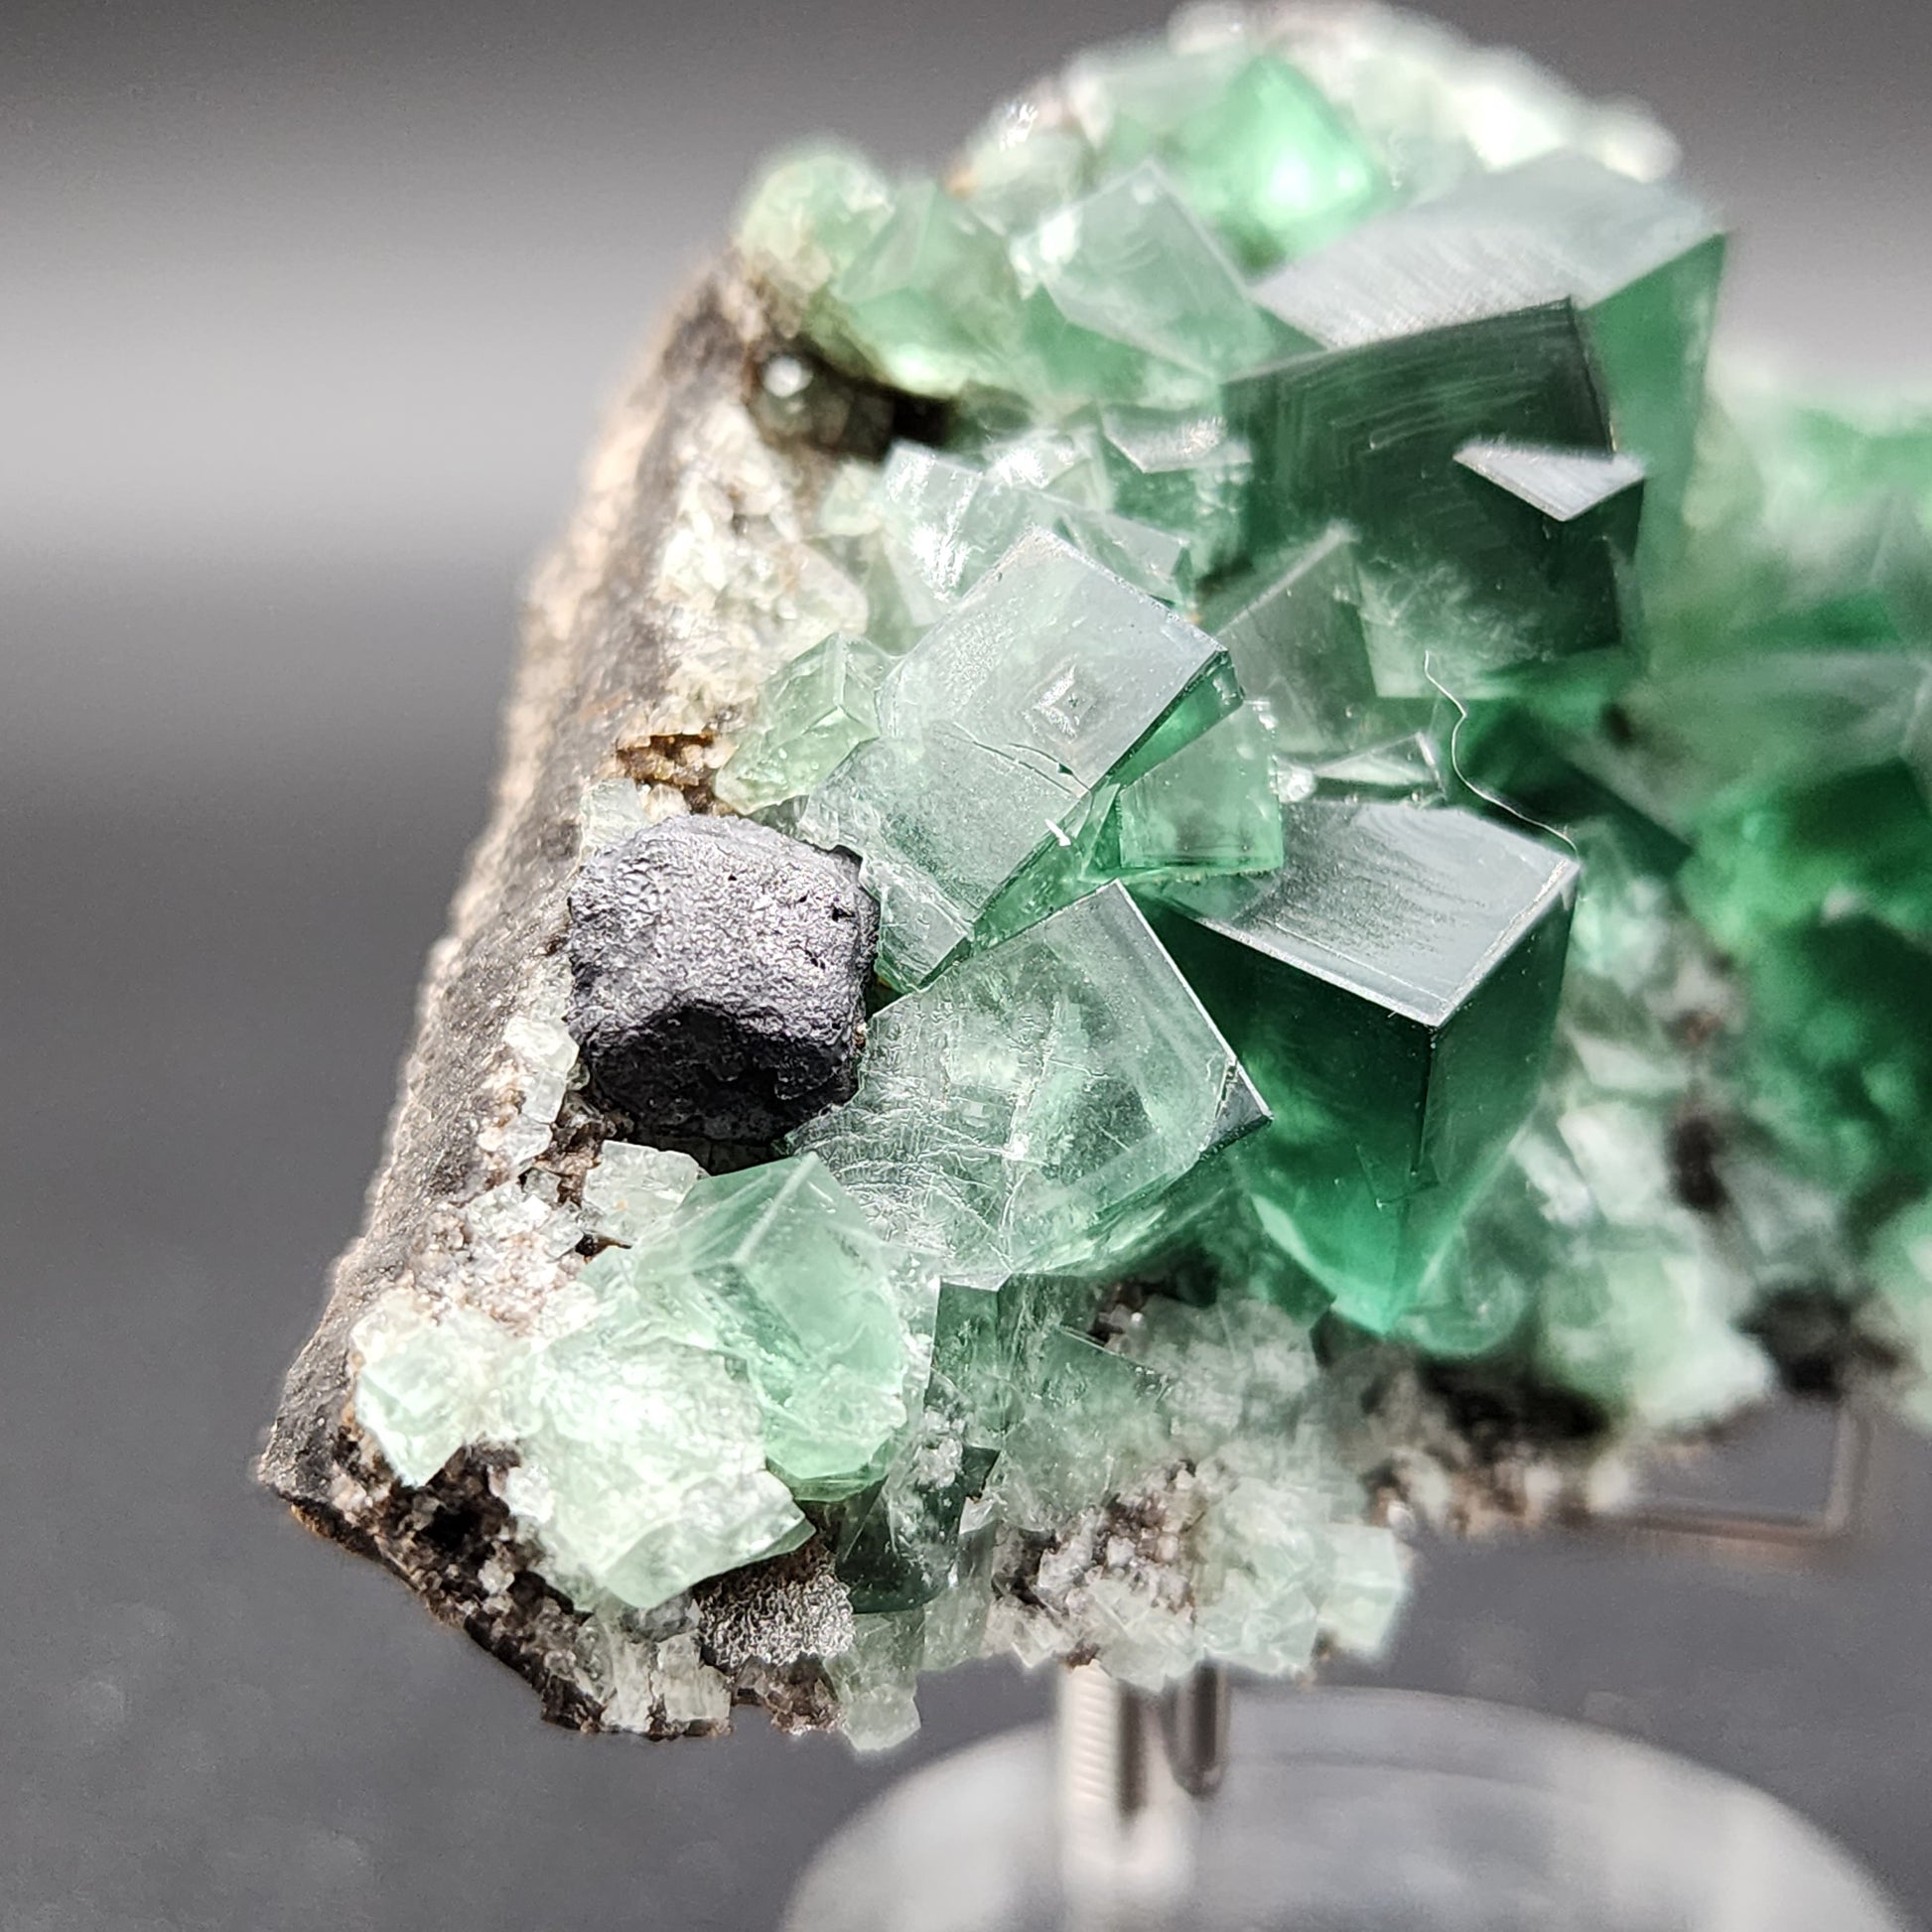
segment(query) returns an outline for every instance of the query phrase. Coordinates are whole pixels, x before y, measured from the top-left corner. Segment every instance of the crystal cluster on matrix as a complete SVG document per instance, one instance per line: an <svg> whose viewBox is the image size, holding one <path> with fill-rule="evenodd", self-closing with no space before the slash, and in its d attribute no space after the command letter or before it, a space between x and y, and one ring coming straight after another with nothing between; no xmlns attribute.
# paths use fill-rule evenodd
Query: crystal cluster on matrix
<svg viewBox="0 0 1932 1932"><path fill-rule="evenodd" d="M902 1736L917 1675L992 1649L1096 1657L1128 1682L1157 1686L1207 1657L1273 1673L1305 1668L1324 1641L1373 1650L1403 1594L1403 1567L1351 1439L1362 1359L1461 1365L1568 1399L1604 1439L1712 1424L1775 1385L1780 1307L1807 1299L1910 1368L1932 1338L1932 420L1862 420L1706 376L1724 242L1654 126L1399 15L1183 15L1167 38L1094 51L989 121L944 176L896 179L834 142L779 155L750 189L735 245L783 348L766 363L770 424L812 386L859 377L922 399L927 438L841 465L818 500L810 542L868 615L862 632L805 635L743 723L716 799L809 845L854 853L879 909L878 975L853 1091L734 1173L614 1138L581 1188L590 1260L531 1335L474 1314L385 1306L361 1330L357 1418L404 1480L423 1481L464 1443L514 1450L502 1491L554 1582L581 1602L651 1614L703 1580L815 1542L857 1613L850 1647L822 1660L855 1740Z"/></svg>

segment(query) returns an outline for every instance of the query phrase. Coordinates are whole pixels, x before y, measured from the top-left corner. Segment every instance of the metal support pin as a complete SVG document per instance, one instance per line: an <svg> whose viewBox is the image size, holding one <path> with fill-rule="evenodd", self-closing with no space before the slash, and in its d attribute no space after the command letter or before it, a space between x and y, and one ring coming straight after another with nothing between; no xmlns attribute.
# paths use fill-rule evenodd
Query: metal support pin
<svg viewBox="0 0 1932 1932"><path fill-rule="evenodd" d="M1160 1720L1168 1766L1176 1784L1192 1798L1206 1798L1218 1789L1226 1772L1231 1711L1231 1688L1227 1672L1218 1665L1204 1663L1168 1690L1161 1699Z"/></svg>
<svg viewBox="0 0 1932 1932"><path fill-rule="evenodd" d="M1159 1698L1125 1688L1089 1665L1063 1673L1058 1697L1057 1773L1062 1880L1070 1923L1087 1932L1156 1927L1192 1882L1196 1828L1193 1800L1215 1790L1225 1769L1229 1704L1226 1674L1205 1666Z"/></svg>

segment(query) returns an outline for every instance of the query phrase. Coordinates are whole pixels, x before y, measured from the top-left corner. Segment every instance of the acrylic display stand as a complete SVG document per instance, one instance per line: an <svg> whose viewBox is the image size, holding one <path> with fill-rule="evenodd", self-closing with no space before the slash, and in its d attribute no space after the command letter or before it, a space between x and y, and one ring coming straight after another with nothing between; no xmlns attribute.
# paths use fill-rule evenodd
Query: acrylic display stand
<svg viewBox="0 0 1932 1932"><path fill-rule="evenodd" d="M1249 1690L1225 1731L1225 1687L1210 1679L1162 1707L1085 1670L1068 1673L1057 1725L996 1736L903 1779L825 1845L796 1889L781 1932L1910 1932L1910 1924L1846 1853L1782 1804L1742 1783L1612 1733L1508 1708L1396 1690ZM1189 1797L1177 1778L1208 1786L1225 1769L1212 1796Z"/></svg>

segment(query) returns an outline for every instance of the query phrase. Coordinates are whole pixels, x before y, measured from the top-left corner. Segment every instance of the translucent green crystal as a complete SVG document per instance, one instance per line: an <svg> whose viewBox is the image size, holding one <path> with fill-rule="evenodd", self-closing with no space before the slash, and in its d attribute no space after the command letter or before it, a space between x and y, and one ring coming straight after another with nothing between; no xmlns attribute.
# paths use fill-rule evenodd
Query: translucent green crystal
<svg viewBox="0 0 1932 1932"><path fill-rule="evenodd" d="M768 1460L796 1495L824 1500L850 1494L873 1479L917 1395L931 1337L936 1281L878 1233L858 1204L810 1154L698 1181L652 1249L628 1257L623 1268L650 1319L680 1342L714 1351L742 1364L759 1401Z"/></svg>
<svg viewBox="0 0 1932 1932"><path fill-rule="evenodd" d="M855 1099L797 1130L789 1145L817 1156L890 1238L944 1260L949 1279L994 1284L1013 1274L1091 1269L1106 1259L1116 1227L1131 1208L1180 1180L1205 1155L1260 1121L1262 1110L1242 1069L1123 890L1111 885L999 945L973 954L875 1017Z"/></svg>
<svg viewBox="0 0 1932 1932"><path fill-rule="evenodd" d="M1275 745L1266 721L1252 706L1243 706L1124 788L1118 800L1118 846L1122 876L1273 872L1284 862L1282 816L1273 785Z"/></svg>
<svg viewBox="0 0 1932 1932"><path fill-rule="evenodd" d="M356 1416L403 1480L421 1483L466 1443L514 1448L517 1460L505 1479L505 1499L541 1546L549 1573L567 1587L605 1591L640 1608L650 1608L705 1578L797 1545L811 1528L765 1465L758 1402L734 1365L721 1356L677 1345L638 1321L626 1297L599 1298L592 1320L559 1338L520 1338L478 1311L452 1307L436 1318L401 1295L391 1295L357 1328Z"/></svg>
<svg viewBox="0 0 1932 1932"><path fill-rule="evenodd" d="M408 1483L425 1484L465 1444L503 1437L506 1432L499 1387L511 1356L507 1338L490 1318L472 1309L451 1309L439 1319L404 1299L382 1303L356 1326L352 1340L359 1362L355 1380L355 1413L399 1475Z"/></svg>
<svg viewBox="0 0 1932 1932"><path fill-rule="evenodd" d="M798 1545L810 1530L778 1479L766 1470L756 1398L732 1363L713 1353L593 1326L544 1348L530 1363L524 1424L517 1434L518 1463L505 1480L505 1501L536 1530L556 1578L600 1589L640 1608L654 1607L701 1580Z"/></svg>
<svg viewBox="0 0 1932 1932"><path fill-rule="evenodd" d="M766 162L739 209L734 240L755 275L803 312L869 244L893 211L892 186L862 154L838 142L816 141L788 150Z"/></svg>
<svg viewBox="0 0 1932 1932"><path fill-rule="evenodd" d="M949 397L974 384L1000 385L1008 379L1017 344L1020 296L1001 236L930 181L914 181L897 190L890 214L860 254L841 270L827 292L828 327L884 379L915 394Z"/></svg>
<svg viewBox="0 0 1932 1932"><path fill-rule="evenodd" d="M946 613L991 569L1035 522L1027 494L973 466L917 445L895 444L880 471L875 489L879 526L899 577L906 610L919 624L928 625Z"/></svg>
<svg viewBox="0 0 1932 1932"><path fill-rule="evenodd" d="M914 1694L924 1660L924 1624L917 1611L910 1613L863 1614L856 1618L854 1641L848 1650L826 1661L826 1672L839 1698L841 1729L856 1749L869 1752L889 1749L915 1733L919 1723Z"/></svg>
<svg viewBox="0 0 1932 1932"><path fill-rule="evenodd" d="M528 1559L612 1646L649 1642L649 1723L718 1725L736 1691L825 1700L862 1749L908 1734L919 1676L991 1651L1087 1661L1150 1693L1208 1659L1278 1675L1384 1643L1407 1578L1380 1506L1455 1520L1493 1473L1586 1485L1597 1450L1718 1424L1775 1389L1894 1377L1908 1414L1932 1412L1932 412L1816 405L1705 363L1724 242L1651 123L1395 13L1304 8L1264 19L1193 10L1161 38L1097 49L993 117L944 176L892 183L854 151L819 143L770 163L740 211L732 324L765 309L745 412L718 404L651 598L750 627L775 676L685 657L679 693L738 735L716 800L860 855L883 931L854 1097L797 1128L780 1156L727 1174L627 1142L561 1021L561 962L545 954L479 1033L482 1167L351 1336L348 1428L387 1497L487 1467ZM718 1605L693 1586L811 1543L779 1581L837 1604L816 1653L731 1678L695 1632ZM583 786L575 835L588 855L662 808L661 792L623 777Z"/></svg>
<svg viewBox="0 0 1932 1932"><path fill-rule="evenodd" d="M1742 1086L1753 1110L1781 1143L1794 1149L1837 1187L1853 1193L1884 1184L1887 1176L1932 1177L1932 1033L1924 1023L1926 987L1932 984L1932 947L1857 915L1783 930L1754 946L1745 979L1750 1027L1740 1047Z"/></svg>
<svg viewBox="0 0 1932 1932"><path fill-rule="evenodd" d="M958 1582L964 1507L982 1488L1003 1444L1013 1391L999 1326L997 1294L985 1289L948 1284L939 1291L930 1371L915 1435L883 1481L847 1503L839 1514L834 1542L837 1572L864 1615L914 1608L935 1598Z"/></svg>
<svg viewBox="0 0 1932 1932"><path fill-rule="evenodd" d="M1137 168L1052 215L1014 245L1013 258L1025 288L1041 292L1058 323L1146 357L1156 368L1128 375L1125 395L1101 352L1088 356L1075 338L1051 332L1044 349L1056 366L1056 379L1077 393L1113 397L1209 395L1215 382L1264 360L1282 340L1281 331L1253 303L1235 268L1156 165Z"/></svg>
<svg viewBox="0 0 1932 1932"><path fill-rule="evenodd" d="M1309 759L1330 756L1391 739L1426 719L1426 706L1378 695L1370 631L1364 618L1354 535L1348 526L1334 523L1308 543L1288 552L1259 580L1244 578L1230 585L1204 614L1204 621L1228 651L1243 691L1270 715L1281 750Z"/></svg>
<svg viewBox="0 0 1932 1932"><path fill-rule="evenodd" d="M691 1156L609 1140L599 1150L597 1165L585 1178L582 1197L587 1228L610 1242L635 1247L664 1227L704 1171Z"/></svg>
<svg viewBox="0 0 1932 1932"><path fill-rule="evenodd" d="M1560 988L1575 861L1464 812L1312 800L1284 810L1287 863L1275 875L1159 887L1158 930L1252 1073L1275 1119L1239 1156L1274 1237L1329 1288L1343 1313L1380 1330L1401 1313L1523 1119L1534 1096Z"/></svg>
<svg viewBox="0 0 1932 1932"><path fill-rule="evenodd" d="M937 621L1030 528L1050 531L1133 586L1170 603L1180 603L1191 586L1194 567L1184 536L1117 514L1108 507L1104 490L1079 473L1085 464L1099 465L1070 435L1058 434L992 446L984 470L915 445L896 444L878 476L878 525L903 610L920 626Z"/></svg>
<svg viewBox="0 0 1932 1932"><path fill-rule="evenodd" d="M1145 1368L1064 1328L1050 1332L1034 1362L1025 1401L1007 1434L998 1470L997 1500L1005 1518L1024 1528L1047 1528L1114 1490L1124 1475L1135 1471L1139 1420L1160 1392L1160 1379Z"/></svg>
<svg viewBox="0 0 1932 1932"><path fill-rule="evenodd" d="M1602 1402L1613 1414L1633 1411L1652 1428L1684 1428L1718 1417L1769 1392L1772 1377L1767 1359L1730 1323L1738 1312L1734 1281L1698 1250L1674 1251L1634 1235L1607 1242L1574 1259L1550 1279L1540 1311L1538 1344L1546 1370L1568 1386Z"/></svg>
<svg viewBox="0 0 1932 1932"><path fill-rule="evenodd" d="M1043 124L1036 104L1019 100L1001 108L966 146L953 185L981 219L1009 236L1033 228L1046 214L1076 198L1088 184L1093 154L1077 127Z"/></svg>
<svg viewBox="0 0 1932 1932"><path fill-rule="evenodd" d="M1162 143L1163 157L1195 208L1221 233L1249 269L1266 268L1285 257L1318 249L1351 227L1388 195L1388 184L1370 148L1317 88L1287 63L1268 54L1244 63L1214 101L1182 118Z"/></svg>
<svg viewBox="0 0 1932 1932"><path fill-rule="evenodd" d="M1229 707L1216 682L1227 662L1210 638L1056 539L1035 531L1024 538L957 609L900 661L879 692L880 738L858 749L810 799L799 824L806 837L860 852L883 914L879 970L896 987L918 986L973 936L1004 887L1079 816L1093 787L1124 774L1167 720L1178 714L1184 722L1173 750ZM1181 709L1191 693L1213 693L1201 716Z"/></svg>
<svg viewBox="0 0 1932 1932"><path fill-rule="evenodd" d="M714 787L721 800L744 812L771 805L811 790L833 771L853 749L878 734L874 691L889 662L885 654L862 639L836 634L808 648L784 668L762 695L755 727L720 771Z"/></svg>
<svg viewBox="0 0 1932 1932"><path fill-rule="evenodd" d="M1232 561L1242 548L1246 491L1252 467L1249 451L1220 414L1165 411L1123 405L1106 408L1100 415L1100 450L1115 506L1128 518L1185 536L1193 575L1203 579Z"/></svg>
<svg viewBox="0 0 1932 1932"><path fill-rule="evenodd" d="M1564 585L1550 583L1541 529L1499 514L1498 490L1456 458L1468 445L1500 442L1607 454L1610 434L1576 312L1562 302L1284 360L1244 378L1229 390L1229 410L1255 446L1256 466L1251 511L1260 543L1305 541L1337 516L1355 526L1366 615L1385 635L1374 660L1380 695L1413 698L1444 682L1458 698L1509 687L1526 673L1606 647L1603 636L1574 631Z"/></svg>
<svg viewBox="0 0 1932 1932"><path fill-rule="evenodd" d="M1108 163L1158 153L1194 209L1251 270L1272 265L1284 256L1319 247L1361 218L1387 194L1387 183L1372 152L1323 93L1299 71L1272 53L1250 57L1236 45L1178 53L1150 42L1087 56L1069 71L1069 87L1078 111Z"/></svg>

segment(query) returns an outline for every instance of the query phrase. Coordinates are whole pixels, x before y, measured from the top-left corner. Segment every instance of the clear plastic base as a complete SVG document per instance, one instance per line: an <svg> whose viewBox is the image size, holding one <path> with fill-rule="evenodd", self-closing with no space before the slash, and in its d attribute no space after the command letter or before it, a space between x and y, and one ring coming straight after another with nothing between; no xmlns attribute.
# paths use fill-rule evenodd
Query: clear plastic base
<svg viewBox="0 0 1932 1932"><path fill-rule="evenodd" d="M1910 1932L1910 1924L1849 1856L1785 1806L1745 1785L1614 1734L1507 1708L1402 1692L1334 1689L1239 1699L1226 1783L1212 1800L1164 1802L1100 1838L1067 1802L1063 1755L1045 1726L996 1737L904 1779L827 1843L797 1887L781 1932Z"/></svg>

